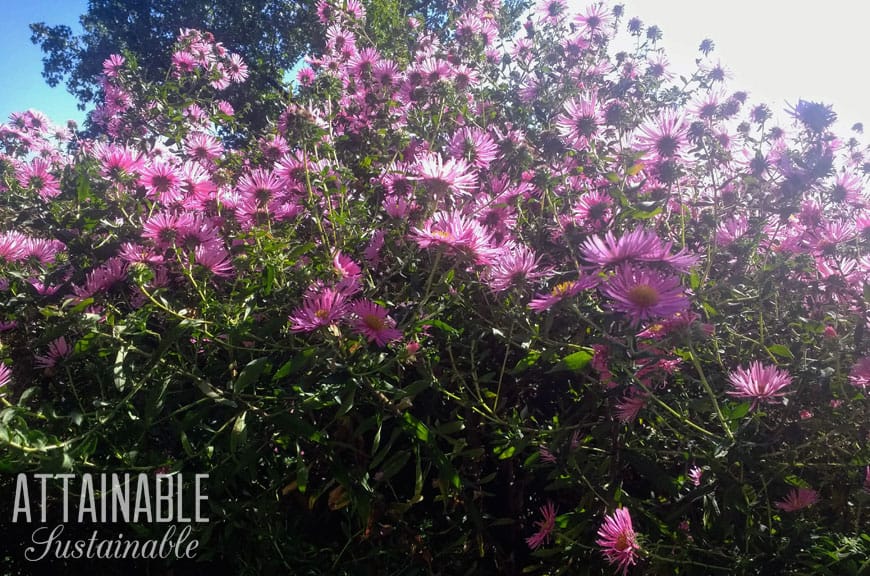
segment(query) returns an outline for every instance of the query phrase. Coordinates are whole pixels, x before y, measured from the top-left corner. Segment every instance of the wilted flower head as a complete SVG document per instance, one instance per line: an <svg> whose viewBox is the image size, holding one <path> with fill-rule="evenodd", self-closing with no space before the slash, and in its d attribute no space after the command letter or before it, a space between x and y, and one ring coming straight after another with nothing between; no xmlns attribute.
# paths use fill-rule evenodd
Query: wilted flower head
<svg viewBox="0 0 870 576"><path fill-rule="evenodd" d="M533 523L538 527L538 531L533 535L525 539L528 545L533 551L544 544L549 542L555 525L555 521L557 513L555 506L552 502L549 502L540 508L542 519Z"/></svg>

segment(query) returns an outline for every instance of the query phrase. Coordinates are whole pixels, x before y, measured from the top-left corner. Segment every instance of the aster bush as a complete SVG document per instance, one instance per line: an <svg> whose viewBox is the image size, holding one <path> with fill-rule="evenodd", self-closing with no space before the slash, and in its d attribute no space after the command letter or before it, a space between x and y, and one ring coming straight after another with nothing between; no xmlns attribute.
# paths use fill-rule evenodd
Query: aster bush
<svg viewBox="0 0 870 576"><path fill-rule="evenodd" d="M801 101L790 110L793 126L773 126L769 109L728 86L707 42L692 77L672 77L656 29L600 3L573 13L562 0L539 2L517 33L502 32L497 0L461 2L441 37L411 19L406 51L391 44L389 58L371 42L361 5L335 6L323 0L319 9L327 51L308 60L291 100L268 132L242 140L221 90L245 79L245 63L206 32L182 30L166 82L144 83L132 58L114 57L105 63L104 102L91 117L101 136L89 138L53 126L38 112L18 113L0 128L2 200L0 239L1 462L5 471L120 471L209 474L209 524L201 530L201 562L239 574L729 574L860 574L870 566L868 519L868 286L870 227L867 148L832 133L833 111L821 104Z"/></svg>

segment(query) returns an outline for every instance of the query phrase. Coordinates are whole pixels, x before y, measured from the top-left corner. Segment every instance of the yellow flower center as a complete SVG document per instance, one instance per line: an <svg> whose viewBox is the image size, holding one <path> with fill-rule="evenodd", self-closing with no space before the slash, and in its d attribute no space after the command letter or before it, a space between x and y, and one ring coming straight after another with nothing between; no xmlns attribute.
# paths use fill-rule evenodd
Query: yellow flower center
<svg viewBox="0 0 870 576"><path fill-rule="evenodd" d="M573 282L568 281L557 284L552 290L551 295L555 297L561 296L565 296L573 286Z"/></svg>
<svg viewBox="0 0 870 576"><path fill-rule="evenodd" d="M654 288L645 284L640 284L633 287L628 291L628 300L639 307L646 308L652 307L659 303L660 299L659 292Z"/></svg>
<svg viewBox="0 0 870 576"><path fill-rule="evenodd" d="M626 550L630 547L630 543L627 534L623 532L624 533L620 533L616 540L615 545L616 550L622 552Z"/></svg>
<svg viewBox="0 0 870 576"><path fill-rule="evenodd" d="M376 331L380 331L386 329L386 323L384 319L375 315L367 315L362 318L363 323L369 328Z"/></svg>

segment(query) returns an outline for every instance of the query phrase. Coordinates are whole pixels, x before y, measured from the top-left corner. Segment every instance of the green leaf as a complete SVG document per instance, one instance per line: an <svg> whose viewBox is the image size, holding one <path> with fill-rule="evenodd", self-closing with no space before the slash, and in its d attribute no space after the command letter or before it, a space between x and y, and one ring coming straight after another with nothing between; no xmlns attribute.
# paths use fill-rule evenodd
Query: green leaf
<svg viewBox="0 0 870 576"><path fill-rule="evenodd" d="M78 176L76 188L77 199L79 203L86 202L91 196L91 192L90 183L88 179L84 173L82 173Z"/></svg>
<svg viewBox="0 0 870 576"><path fill-rule="evenodd" d="M461 331L440 320L436 319L432 319L427 322L435 327L440 329L446 332L451 335L456 336L460 335Z"/></svg>
<svg viewBox="0 0 870 576"><path fill-rule="evenodd" d="M245 366L237 378L233 386L233 393L239 393L256 383L266 367L268 363L268 358L262 357L251 361Z"/></svg>
<svg viewBox="0 0 870 576"><path fill-rule="evenodd" d="M405 428L409 431L415 434L418 439L424 442L428 442L430 438L429 428L422 422L408 412L404 412L403 419L405 423Z"/></svg>
<svg viewBox="0 0 870 576"><path fill-rule="evenodd" d="M340 406L338 411L337 416L343 416L349 412L353 408L355 399L355 394L357 387L354 383L351 383L345 393L341 400Z"/></svg>
<svg viewBox="0 0 870 576"><path fill-rule="evenodd" d="M522 373L535 364L541 356L541 352L534 350L530 350L526 356L518 361L512 371L514 375Z"/></svg>
<svg viewBox="0 0 870 576"><path fill-rule="evenodd" d="M569 371L578 372L585 368L591 361L593 357L593 352L590 350L584 349L564 357L558 363L550 372Z"/></svg>
<svg viewBox="0 0 870 576"><path fill-rule="evenodd" d="M774 355L789 359L795 359L790 349L784 345L778 344L774 344L767 347L768 351Z"/></svg>
<svg viewBox="0 0 870 576"><path fill-rule="evenodd" d="M743 402L732 407L724 414L727 419L732 421L742 419L749 411L751 406L751 402Z"/></svg>
<svg viewBox="0 0 870 576"><path fill-rule="evenodd" d="M235 423L234 423L230 438L230 449L231 453L235 453L239 447L245 444L247 438L246 417L247 411L244 411L236 417Z"/></svg>
<svg viewBox="0 0 870 576"><path fill-rule="evenodd" d="M115 362L113 368L113 375L115 386L119 391L123 391L126 386L126 379L124 375L124 362L128 350L127 347L122 347L117 351Z"/></svg>

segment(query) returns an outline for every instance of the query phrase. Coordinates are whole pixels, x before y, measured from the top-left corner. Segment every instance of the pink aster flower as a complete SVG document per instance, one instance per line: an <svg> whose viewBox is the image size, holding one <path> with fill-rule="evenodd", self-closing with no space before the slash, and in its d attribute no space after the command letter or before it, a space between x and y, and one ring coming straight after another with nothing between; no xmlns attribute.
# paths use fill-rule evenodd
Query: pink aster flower
<svg viewBox="0 0 870 576"><path fill-rule="evenodd" d="M126 278L127 270L127 264L121 258L113 257L87 274L85 285L75 287L73 291L77 300L81 301L102 292L107 292L117 284L121 282Z"/></svg>
<svg viewBox="0 0 870 576"><path fill-rule="evenodd" d="M35 192L41 197L46 200L56 197L61 193L60 185L55 176L49 172L51 165L48 160L38 157L28 164L23 164L17 172L17 180L22 187Z"/></svg>
<svg viewBox="0 0 870 576"><path fill-rule="evenodd" d="M749 369L738 368L729 375L729 381L734 389L727 394L740 398L752 399L752 410L756 407L759 402L773 402L775 398L783 396L782 388L790 384L792 380L788 373L772 365L766 366L757 361L750 362Z"/></svg>
<svg viewBox="0 0 870 576"><path fill-rule="evenodd" d="M26 246L28 241L28 237L16 231L8 231L0 234L0 260L7 262L17 262L25 257Z"/></svg>
<svg viewBox="0 0 870 576"><path fill-rule="evenodd" d="M333 268L341 279L358 278L361 274L361 267L349 257L343 254L339 251L335 251L333 258Z"/></svg>
<svg viewBox="0 0 870 576"><path fill-rule="evenodd" d="M450 142L448 150L455 159L465 159L481 170L486 169L498 157L498 147L494 140L481 128L465 126L456 132Z"/></svg>
<svg viewBox="0 0 870 576"><path fill-rule="evenodd" d="M598 132L599 127L604 124L604 117L598 106L596 98L594 94L581 99L573 98L565 104L565 112L556 118L556 124L557 128L571 146L579 150L587 148Z"/></svg>
<svg viewBox="0 0 870 576"><path fill-rule="evenodd" d="M379 229L375 231L370 242L365 249L363 254L365 258L372 267L377 267L380 262L380 252L385 242L385 232Z"/></svg>
<svg viewBox="0 0 870 576"><path fill-rule="evenodd" d="M609 308L627 315L632 325L636 326L645 320L671 316L679 312L687 311L690 303L677 277L663 274L659 272L629 265L622 265L612 277L598 289L611 300Z"/></svg>
<svg viewBox="0 0 870 576"><path fill-rule="evenodd" d="M688 472L688 476L694 486L699 486L703 475L703 469L697 466L692 466Z"/></svg>
<svg viewBox="0 0 870 576"><path fill-rule="evenodd" d="M593 276L587 276L571 281L566 281L559 283L552 288L550 293L536 294L529 304L529 308L536 312L540 313L551 308L560 301L573 296L584 290L592 288L598 283L598 279Z"/></svg>
<svg viewBox="0 0 870 576"><path fill-rule="evenodd" d="M635 139L637 146L651 154L653 160L665 160L677 158L681 155L682 149L687 144L688 126L683 117L673 110L665 110L658 117L642 125Z"/></svg>
<svg viewBox="0 0 870 576"><path fill-rule="evenodd" d="M657 234L638 226L632 231L624 234L618 238L610 230L602 237L595 236L588 239L580 246L584 259L599 266L607 266L629 261L666 264L679 271L686 271L698 261L697 257L689 253L684 249L671 255L672 242L663 242Z"/></svg>
<svg viewBox="0 0 870 576"><path fill-rule="evenodd" d="M627 574L629 566L635 564L639 548L629 512L626 508L618 508L610 515L605 517L605 520L598 532L599 539L595 542L602 547L602 553L609 563L622 570L623 575Z"/></svg>
<svg viewBox="0 0 870 576"><path fill-rule="evenodd" d="M463 158L443 160L440 154L426 153L417 159L416 167L420 181L424 183L429 191L435 194L443 193L449 190L461 195L469 195L477 186L477 176Z"/></svg>
<svg viewBox="0 0 870 576"><path fill-rule="evenodd" d="M577 23L581 25L587 36L607 36L606 29L612 24L613 16L608 10L606 5L602 3L588 5L584 13L577 15L575 19Z"/></svg>
<svg viewBox="0 0 870 576"><path fill-rule="evenodd" d="M50 240L38 238L27 238L24 244L23 259L33 259L44 265L49 264L55 260L59 254L65 251L66 247L62 242L54 239Z"/></svg>
<svg viewBox="0 0 870 576"><path fill-rule="evenodd" d="M216 276L223 277L231 276L234 271L229 253L224 247L217 243L213 242L198 245L195 249L194 254L196 264L202 266Z"/></svg>
<svg viewBox="0 0 870 576"><path fill-rule="evenodd" d="M611 218L613 199L605 192L596 190L581 195L573 207L573 218L575 222L579 222L587 226L592 230L599 231L607 225Z"/></svg>
<svg viewBox="0 0 870 576"><path fill-rule="evenodd" d="M646 407L648 395L645 391L637 387L631 387L626 395L617 403L615 411L616 415L620 422L627 424L636 420L641 410Z"/></svg>
<svg viewBox="0 0 870 576"><path fill-rule="evenodd" d="M311 291L306 295L302 306L296 309L289 319L291 323L291 332L310 332L322 327L337 323L345 316L348 310L347 299L344 293L330 288L325 288L318 291Z"/></svg>
<svg viewBox="0 0 870 576"><path fill-rule="evenodd" d="M12 373L11 369L4 363L0 362L0 388L4 387L9 383L11 379Z"/></svg>
<svg viewBox="0 0 870 576"><path fill-rule="evenodd" d="M248 76L248 67L240 55L234 53L229 56L228 61L224 64L224 69L228 77L231 82L240 83L244 81Z"/></svg>
<svg viewBox="0 0 870 576"><path fill-rule="evenodd" d="M401 339L403 333L395 327L395 321L388 315L388 311L377 304L368 300L361 300L352 305L351 312L355 318L352 325L356 332L362 335L370 342L375 342L378 346L383 347L390 342Z"/></svg>
<svg viewBox="0 0 870 576"><path fill-rule="evenodd" d="M199 161L209 163L219 157L223 152L223 147L220 141L212 135L201 132L194 132L185 138L184 148L187 155Z"/></svg>
<svg viewBox="0 0 870 576"><path fill-rule="evenodd" d="M116 54L111 54L103 63L103 72L106 77L111 78L115 78L122 69L125 63L125 59L123 56Z"/></svg>
<svg viewBox="0 0 870 576"><path fill-rule="evenodd" d="M545 277L551 272L547 269L539 269L539 258L532 249L524 245L506 245L495 258L487 273L487 282L491 290L495 292L501 292L515 286L520 286L526 283Z"/></svg>
<svg viewBox="0 0 870 576"><path fill-rule="evenodd" d="M549 542L555 527L555 522L557 514L556 507L552 502L548 501L547 504L540 508L542 519L533 524L538 527L538 531L533 535L527 538L526 541L530 549L534 550Z"/></svg>
<svg viewBox="0 0 870 576"><path fill-rule="evenodd" d="M818 492L809 488L795 488L782 500L776 502L775 507L786 512L794 512L812 506L818 502L819 498Z"/></svg>
<svg viewBox="0 0 870 576"><path fill-rule="evenodd" d="M459 213L438 211L420 227L412 228L411 236L421 248L440 246L444 247L451 253L458 256L469 256L474 263L483 265L491 264L493 259L498 253L498 249L491 245L492 234L485 229L480 223Z"/></svg>
<svg viewBox="0 0 870 576"><path fill-rule="evenodd" d="M165 162L157 161L142 170L142 174L140 180L141 185L145 187L147 197L159 200L160 203L167 205L182 199L181 186L181 179L177 171L176 167Z"/></svg>
<svg viewBox="0 0 870 576"><path fill-rule="evenodd" d="M44 355L35 356L35 366L38 368L43 368L47 369L56 366L58 362L67 357L72 353L72 349L67 342L64 337L60 337L50 342L48 353Z"/></svg>
<svg viewBox="0 0 870 576"><path fill-rule="evenodd" d="M852 368L849 377L850 384L865 390L870 386L870 357L863 357Z"/></svg>
<svg viewBox="0 0 870 576"><path fill-rule="evenodd" d="M95 148L95 154L99 158L101 165L101 174L105 177L113 180L117 182L124 182L138 178L143 167L144 163L139 152L124 146L120 146L112 143L108 144L99 143Z"/></svg>

